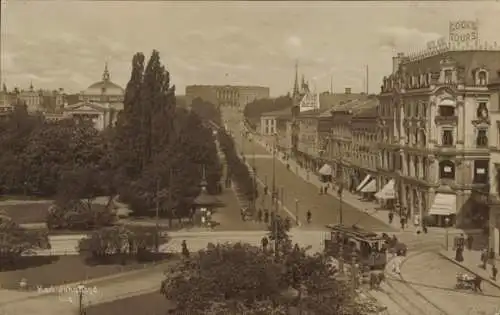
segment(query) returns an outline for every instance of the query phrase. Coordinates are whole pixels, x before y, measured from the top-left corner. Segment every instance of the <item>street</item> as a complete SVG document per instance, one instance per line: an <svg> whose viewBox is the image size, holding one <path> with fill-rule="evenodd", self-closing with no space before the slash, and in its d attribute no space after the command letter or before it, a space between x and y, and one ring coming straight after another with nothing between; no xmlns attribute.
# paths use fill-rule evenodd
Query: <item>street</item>
<svg viewBox="0 0 500 315"><path fill-rule="evenodd" d="M275 161L274 166L274 175L276 188L279 189L283 188L284 194L283 203L292 215L293 220L296 214L301 222L306 222L306 213L309 209L312 214L312 220L311 224L305 224L304 228L313 228L311 229L323 228L327 224L332 224L339 223L340 203L340 199L329 195L319 195L318 188L306 182L289 170L280 161ZM257 176L260 180L269 187L269 191L272 191L273 173L273 168L272 155L265 150L259 143L247 139L241 136L240 119L232 117L230 113L224 113L227 120L227 124L231 131L238 149L243 152L246 157L249 164L253 166L255 164ZM359 210L344 202L342 205L342 212L343 224L348 225L356 224L371 231L392 231L393 229L383 222ZM309 176L316 176L313 173Z"/></svg>

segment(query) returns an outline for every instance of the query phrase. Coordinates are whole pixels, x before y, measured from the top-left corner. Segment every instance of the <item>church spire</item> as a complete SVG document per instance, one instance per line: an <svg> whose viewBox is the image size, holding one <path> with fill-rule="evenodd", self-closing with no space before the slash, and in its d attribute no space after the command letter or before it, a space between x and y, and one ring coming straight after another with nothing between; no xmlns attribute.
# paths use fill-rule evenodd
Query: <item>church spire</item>
<svg viewBox="0 0 500 315"><path fill-rule="evenodd" d="M108 69L108 64L109 63L105 62L105 66L102 78L104 82L105 81L109 81L110 79L110 75Z"/></svg>
<svg viewBox="0 0 500 315"><path fill-rule="evenodd" d="M294 97L298 95L299 93L298 73L298 63L296 60L295 67L295 78L294 82L293 95Z"/></svg>

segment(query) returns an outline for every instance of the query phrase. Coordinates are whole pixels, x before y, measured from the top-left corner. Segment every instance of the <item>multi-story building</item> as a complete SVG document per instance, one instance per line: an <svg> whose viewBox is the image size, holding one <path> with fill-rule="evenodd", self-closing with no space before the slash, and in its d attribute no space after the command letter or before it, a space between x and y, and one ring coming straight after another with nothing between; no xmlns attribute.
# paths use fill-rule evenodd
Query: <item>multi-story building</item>
<svg viewBox="0 0 500 315"><path fill-rule="evenodd" d="M18 96L19 100L26 105L27 109L29 113L37 112L42 110L43 96L40 90L35 90L32 83L30 86L28 90L21 90Z"/></svg>
<svg viewBox="0 0 500 315"><path fill-rule="evenodd" d="M332 125L327 143L327 155L332 167L333 174L336 182L344 184L346 188L352 191L359 185L362 184L365 193L374 193L378 190L373 179L377 177L377 160L378 156L377 141L378 126L377 121L378 112L377 111L378 101L375 96L364 96L359 99L346 102L333 107L331 111L331 117Z"/></svg>
<svg viewBox="0 0 500 315"><path fill-rule="evenodd" d="M399 53L393 60L394 68L390 76L384 77L379 98L379 145L380 155L378 169L378 186L383 188L378 197L393 199L400 205L401 214L419 223L425 217L427 224L468 226L481 225L488 213L487 203L489 163L488 134L490 126L488 81L497 78L500 67L500 51L490 50L452 50L447 46L409 57Z"/></svg>
<svg viewBox="0 0 500 315"><path fill-rule="evenodd" d="M497 74L496 79L490 80L488 87L489 87L491 93L489 102L491 125L489 134L490 158L490 163L489 167L490 173L490 210L488 223L489 237L489 248L495 252L496 258L500 253L500 69L497 69Z"/></svg>
<svg viewBox="0 0 500 315"><path fill-rule="evenodd" d="M353 100L358 100L366 99L367 96L363 94L356 94L350 93L350 89L347 88L345 93L321 93L318 98L318 104L315 109L299 112L294 115L295 131L297 139L295 150L295 155L299 163L312 170L316 170L329 160L328 153L327 155L329 134L332 128L335 128L336 123L332 118L332 111L338 106Z"/></svg>
<svg viewBox="0 0 500 315"><path fill-rule="evenodd" d="M258 99L269 98L270 96L270 90L268 87L254 86L237 86L199 85L191 85L186 87L186 102L189 106L195 98L199 98L221 107L231 107L243 109L246 104Z"/></svg>

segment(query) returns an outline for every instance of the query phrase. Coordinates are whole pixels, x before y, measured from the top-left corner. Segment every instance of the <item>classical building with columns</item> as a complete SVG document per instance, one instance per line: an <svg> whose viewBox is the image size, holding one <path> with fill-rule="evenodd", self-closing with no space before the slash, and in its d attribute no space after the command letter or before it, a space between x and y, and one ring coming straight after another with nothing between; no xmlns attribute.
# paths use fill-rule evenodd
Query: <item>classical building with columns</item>
<svg viewBox="0 0 500 315"><path fill-rule="evenodd" d="M228 108L237 108L242 109L249 103L255 100L262 99L270 97L270 91L269 87L255 86L210 85L190 85L186 87L185 93L187 106L191 105L192 101L198 97L215 105Z"/></svg>
<svg viewBox="0 0 500 315"><path fill-rule="evenodd" d="M498 77L500 66L500 51L494 50L451 49L447 47L409 56L398 54L393 60L394 67L391 75L384 77L380 95L379 116L379 186L386 184L393 189L392 197L400 207L401 214L416 222L425 217L428 224L441 226L454 225L461 227L479 227L487 221L488 211L487 201L489 190L489 142L488 134L491 127L490 118L490 93L487 82Z"/></svg>

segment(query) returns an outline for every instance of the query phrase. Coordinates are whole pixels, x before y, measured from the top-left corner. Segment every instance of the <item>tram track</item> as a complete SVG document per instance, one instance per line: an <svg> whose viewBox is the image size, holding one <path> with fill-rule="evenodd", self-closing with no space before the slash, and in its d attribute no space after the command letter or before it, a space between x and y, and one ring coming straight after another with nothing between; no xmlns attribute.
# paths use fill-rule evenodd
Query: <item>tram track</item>
<svg viewBox="0 0 500 315"><path fill-rule="evenodd" d="M387 266L385 271L386 279L385 283L390 290L384 290L385 295L395 304L408 315L453 315L446 311L426 297L405 280L402 273L399 278L395 276L388 270L392 265L392 261L390 261ZM429 252L430 251L421 251L408 257L402 261L400 268L402 268L406 261Z"/></svg>

